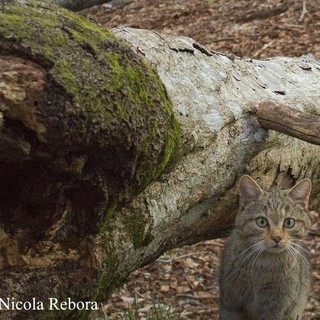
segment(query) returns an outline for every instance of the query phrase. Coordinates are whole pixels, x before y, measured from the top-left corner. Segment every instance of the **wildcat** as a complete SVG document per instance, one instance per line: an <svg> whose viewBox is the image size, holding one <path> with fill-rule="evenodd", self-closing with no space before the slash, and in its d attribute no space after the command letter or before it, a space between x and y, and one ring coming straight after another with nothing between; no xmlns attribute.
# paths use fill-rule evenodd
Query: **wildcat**
<svg viewBox="0 0 320 320"><path fill-rule="evenodd" d="M268 192L262 190L258 184L248 175L243 175L240 180L239 188L240 198L240 208L235 223L235 227L226 245L222 256L219 279L220 291L220 320L296 320L300 319L306 304L311 282L311 269L307 253L303 246L303 239L311 223L308 214L308 202L311 189L311 182L308 178L302 180L289 190L272 189Z"/></svg>

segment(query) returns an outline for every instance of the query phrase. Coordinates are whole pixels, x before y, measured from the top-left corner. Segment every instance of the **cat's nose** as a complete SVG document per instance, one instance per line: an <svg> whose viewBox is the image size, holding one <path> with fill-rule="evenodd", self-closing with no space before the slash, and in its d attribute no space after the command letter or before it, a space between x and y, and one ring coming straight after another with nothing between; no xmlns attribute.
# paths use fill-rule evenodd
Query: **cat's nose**
<svg viewBox="0 0 320 320"><path fill-rule="evenodd" d="M273 236L272 239L277 245L282 239L282 237L278 236Z"/></svg>

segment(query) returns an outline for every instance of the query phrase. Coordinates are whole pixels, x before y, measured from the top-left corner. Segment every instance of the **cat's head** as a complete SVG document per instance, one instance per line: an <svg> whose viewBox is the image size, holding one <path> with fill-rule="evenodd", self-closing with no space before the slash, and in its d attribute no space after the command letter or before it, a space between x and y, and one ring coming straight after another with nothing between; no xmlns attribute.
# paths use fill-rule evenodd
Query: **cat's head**
<svg viewBox="0 0 320 320"><path fill-rule="evenodd" d="M275 253L281 252L289 246L294 241L304 238L310 225L310 219L308 215L308 203L312 185L310 179L304 179L298 182L294 187L289 190L280 190L275 188L268 192L262 190L256 182L249 175L243 175L240 180L239 190L240 196L240 208L239 213L236 219L235 229L244 241L252 245L258 242L263 246L264 251Z"/></svg>

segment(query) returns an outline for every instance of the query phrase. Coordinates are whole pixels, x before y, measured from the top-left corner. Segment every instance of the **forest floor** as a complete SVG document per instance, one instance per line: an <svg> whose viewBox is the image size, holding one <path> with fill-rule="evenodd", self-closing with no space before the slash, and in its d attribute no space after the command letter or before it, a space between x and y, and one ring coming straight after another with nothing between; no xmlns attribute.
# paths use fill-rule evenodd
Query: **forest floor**
<svg viewBox="0 0 320 320"><path fill-rule="evenodd" d="M306 0L306 11L303 10L303 0L269 0L265 1L243 0L114 0L101 6L97 6L86 11L85 14L107 28L122 26L154 30L168 34L189 36L211 50L233 54L237 56L263 59L274 56L299 56L312 53L316 59L320 59L320 0ZM147 319L147 315L156 307L153 319L158 319L156 311L167 309L168 319L190 319L211 320L218 319L218 300L217 273L220 255L224 240L218 239L204 242L170 251L153 263L133 273L128 283L111 297L104 307L104 312L107 319L125 319L127 310L137 310L137 315L127 319ZM305 244L310 252L313 269L313 288L303 320L320 320L320 237L309 236ZM313 229L320 230L320 222L313 224Z"/></svg>

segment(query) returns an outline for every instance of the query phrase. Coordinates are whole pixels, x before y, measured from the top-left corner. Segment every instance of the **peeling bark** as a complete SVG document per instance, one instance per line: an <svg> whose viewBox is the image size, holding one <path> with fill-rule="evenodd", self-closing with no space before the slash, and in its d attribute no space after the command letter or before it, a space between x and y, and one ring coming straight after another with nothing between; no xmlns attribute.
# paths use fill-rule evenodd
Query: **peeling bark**
<svg viewBox="0 0 320 320"><path fill-rule="evenodd" d="M114 288L119 287L132 271L153 260L168 249L198 241L229 235L238 207L237 182L240 174L249 173L266 189L275 184L290 188L299 178L308 177L315 183L310 207L319 206L320 152L317 146L261 127L255 113L261 101L273 101L310 114L320 114L319 107L313 103L319 100L320 84L320 62L305 58L276 58L263 61L242 59L210 51L191 39L173 37L149 31L123 28L113 30L114 35L65 10L35 1L0 0L0 266L2 279L0 297L14 295L23 300L33 297L42 300L52 297L71 297L75 300L103 301ZM2 319L86 319L87 312L34 313L15 311L2 311ZM41 28L38 38L33 35Z"/></svg>

